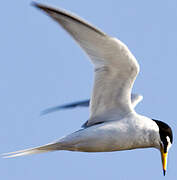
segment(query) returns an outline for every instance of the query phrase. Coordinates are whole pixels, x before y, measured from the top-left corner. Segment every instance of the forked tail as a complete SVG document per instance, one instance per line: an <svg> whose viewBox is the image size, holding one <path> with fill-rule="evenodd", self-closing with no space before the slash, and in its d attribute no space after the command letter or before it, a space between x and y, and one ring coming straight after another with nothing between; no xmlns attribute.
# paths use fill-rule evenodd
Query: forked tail
<svg viewBox="0 0 177 180"><path fill-rule="evenodd" d="M56 143L52 143L37 147L23 150L18 151L14 152L6 153L2 154L3 158L10 158L15 157L28 155L33 154L37 154L47 152L59 150L62 150L60 142L54 142Z"/></svg>

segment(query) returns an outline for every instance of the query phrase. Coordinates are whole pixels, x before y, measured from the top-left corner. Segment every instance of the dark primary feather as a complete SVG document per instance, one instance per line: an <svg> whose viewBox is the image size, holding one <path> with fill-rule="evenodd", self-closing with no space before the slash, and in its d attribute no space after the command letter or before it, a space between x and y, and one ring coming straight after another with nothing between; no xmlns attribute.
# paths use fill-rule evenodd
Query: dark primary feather
<svg viewBox="0 0 177 180"><path fill-rule="evenodd" d="M99 29L86 22L85 22L81 19L80 18L75 16L72 13L72 16L68 13L60 9L61 10L53 8L52 8L48 6L40 4L41 3L32 2L32 5L35 7L40 9L44 11L50 15L52 13L61 14L61 15L73 20L74 21L81 24L82 25L87 26L87 28L89 28L102 36L106 36L106 34Z"/></svg>
<svg viewBox="0 0 177 180"><path fill-rule="evenodd" d="M78 107L88 107L90 102L90 101L88 98L87 100L75 102L68 104L57 106L46 109L41 112L41 115L43 115L54 112L64 109L68 109Z"/></svg>

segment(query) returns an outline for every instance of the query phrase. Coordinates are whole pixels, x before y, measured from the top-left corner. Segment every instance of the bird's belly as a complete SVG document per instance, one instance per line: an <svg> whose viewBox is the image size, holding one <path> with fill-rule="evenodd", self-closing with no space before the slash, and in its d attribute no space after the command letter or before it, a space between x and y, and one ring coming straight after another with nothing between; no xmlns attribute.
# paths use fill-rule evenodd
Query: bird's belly
<svg viewBox="0 0 177 180"><path fill-rule="evenodd" d="M74 151L93 152L104 152L115 151L131 149L146 147L149 145L145 142L143 142L139 143L139 137L135 130L127 128L123 124L118 126L112 125L110 122L110 124L103 126L98 126L92 127L85 129L79 131L67 136L62 139L61 140L64 148L62 149Z"/></svg>
<svg viewBox="0 0 177 180"><path fill-rule="evenodd" d="M137 148L129 143L127 141L126 145L125 142L118 141L111 138L106 138L108 139L90 139L86 142L81 142L74 145L71 150L77 151L90 152L106 152L117 151L130 149Z"/></svg>

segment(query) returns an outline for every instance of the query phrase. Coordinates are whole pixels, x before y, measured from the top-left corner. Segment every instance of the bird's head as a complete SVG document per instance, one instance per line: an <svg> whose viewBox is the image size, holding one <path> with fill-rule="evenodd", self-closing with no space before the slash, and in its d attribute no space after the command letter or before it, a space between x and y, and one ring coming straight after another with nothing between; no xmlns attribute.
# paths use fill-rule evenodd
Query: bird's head
<svg viewBox="0 0 177 180"><path fill-rule="evenodd" d="M164 177L166 172L167 166L167 158L168 152L172 144L173 140L173 136L172 129L165 123L161 121L152 119L154 121L155 121L159 128L160 142L160 149L162 161L162 162Z"/></svg>

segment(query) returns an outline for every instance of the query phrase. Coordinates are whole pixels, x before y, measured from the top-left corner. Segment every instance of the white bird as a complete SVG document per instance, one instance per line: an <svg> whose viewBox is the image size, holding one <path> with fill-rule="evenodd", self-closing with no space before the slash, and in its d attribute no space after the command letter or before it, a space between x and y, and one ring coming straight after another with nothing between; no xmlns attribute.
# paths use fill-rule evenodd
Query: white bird
<svg viewBox="0 0 177 180"><path fill-rule="evenodd" d="M49 108L46 109L41 112L41 115L44 115L49 113L58 111L64 109L68 109L78 107L88 107L90 103L90 99L86 99L88 100L79 101L67 104L56 106ZM141 101L142 101L143 97L142 95L132 93L131 96L131 101L133 108L135 108L137 104Z"/></svg>
<svg viewBox="0 0 177 180"><path fill-rule="evenodd" d="M164 175L165 175L167 163L167 154L173 140L172 130L167 124L141 115L136 113L134 109L134 105L131 102L131 93L134 82L139 72L139 66L135 58L124 43L117 39L109 36L100 30L81 19L71 14L64 10L53 8L42 4L34 3L34 6L44 11L64 28L69 33L85 52L89 57L94 67L94 84L90 106L90 119L84 123L83 128L71 134L61 138L55 142L35 148L4 154L8 157L13 157L31 154L41 153L50 151L63 150L89 152L105 152L125 150L140 148L148 148L153 147L159 149L161 153L163 169Z"/></svg>

